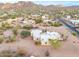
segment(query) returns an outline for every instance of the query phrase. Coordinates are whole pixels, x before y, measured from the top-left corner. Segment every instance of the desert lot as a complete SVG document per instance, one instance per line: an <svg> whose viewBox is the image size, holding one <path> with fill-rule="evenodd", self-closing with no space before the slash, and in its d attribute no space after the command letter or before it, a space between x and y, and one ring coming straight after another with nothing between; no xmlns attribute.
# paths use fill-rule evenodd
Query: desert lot
<svg viewBox="0 0 79 59"><path fill-rule="evenodd" d="M31 36L24 38L24 39L19 36L21 35L17 35L16 37L16 41L12 42L4 43L6 42L1 43L0 46L0 52L5 50L18 51L23 54L24 54L24 57L32 57L30 56L39 57L79 57L79 46L78 48L79 44L79 39L75 36L74 36L66 29L62 26L63 27L60 27L56 28L54 27L50 28L52 27L46 28L45 27L42 29L48 29L50 31L56 31L62 33L69 35L68 36L67 40L63 41L61 41L61 44L59 48L55 49L54 47L47 45L36 45L35 42ZM62 30L60 32L60 29L64 29Z"/></svg>
<svg viewBox="0 0 79 59"><path fill-rule="evenodd" d="M0 44L0 51L5 50L22 50L25 54L25 56L30 57L28 56L42 57L47 57L45 56L52 57L65 57L65 56L69 57L73 56L71 57L75 57L79 56L79 46L78 48L79 44L79 40L74 38L77 38L71 35L69 35L68 39L66 41L62 42L61 46L59 48L55 49L53 47L49 46L39 46L35 45L35 44L31 37L26 38L24 39L18 38L18 35L17 37L17 41L12 43L4 43ZM73 39L74 40L71 39L72 37ZM47 54L49 55L46 55Z"/></svg>

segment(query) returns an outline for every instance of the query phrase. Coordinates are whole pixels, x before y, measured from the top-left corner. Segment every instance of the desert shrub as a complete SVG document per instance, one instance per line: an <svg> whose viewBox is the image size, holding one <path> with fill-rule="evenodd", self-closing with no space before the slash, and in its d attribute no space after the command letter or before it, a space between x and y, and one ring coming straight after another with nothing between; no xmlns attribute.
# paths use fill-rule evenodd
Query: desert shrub
<svg viewBox="0 0 79 59"><path fill-rule="evenodd" d="M32 27L28 25L26 25L22 27L24 28L22 29L25 29L30 30Z"/></svg>
<svg viewBox="0 0 79 59"><path fill-rule="evenodd" d="M41 45L41 42L39 41L35 41L35 45Z"/></svg>
<svg viewBox="0 0 79 59"><path fill-rule="evenodd" d="M51 45L52 46L55 48L59 48L60 46L61 45L59 40L55 39L53 40L52 38L49 42Z"/></svg>
<svg viewBox="0 0 79 59"><path fill-rule="evenodd" d="M22 57L26 56L26 51L22 49L20 49L15 51L11 50L4 50L0 52L0 57Z"/></svg>
<svg viewBox="0 0 79 59"><path fill-rule="evenodd" d="M0 35L0 42L1 44L4 40L3 35Z"/></svg>
<svg viewBox="0 0 79 59"><path fill-rule="evenodd" d="M13 57L15 54L15 52L10 50L4 50L0 52L0 57Z"/></svg>
<svg viewBox="0 0 79 59"><path fill-rule="evenodd" d="M16 15L10 15L8 16L12 19L14 19L18 16Z"/></svg>
<svg viewBox="0 0 79 59"><path fill-rule="evenodd" d="M20 34L22 38L24 38L30 36L32 34L28 31L22 31Z"/></svg>
<svg viewBox="0 0 79 59"><path fill-rule="evenodd" d="M73 37L74 36L77 36L77 33L76 32L72 32Z"/></svg>
<svg viewBox="0 0 79 59"><path fill-rule="evenodd" d="M5 22L6 23L2 23L2 27L0 27L4 30L12 28L12 27L9 23Z"/></svg>
<svg viewBox="0 0 79 59"><path fill-rule="evenodd" d="M15 35L13 36L9 36L11 37L7 38L6 42L8 43L9 42L15 42L16 40L16 36Z"/></svg>
<svg viewBox="0 0 79 59"><path fill-rule="evenodd" d="M16 28L17 30L22 28L18 23L15 28L14 26L15 30Z"/></svg>
<svg viewBox="0 0 79 59"><path fill-rule="evenodd" d="M37 20L35 20L35 22L36 24L44 22L40 19Z"/></svg>
<svg viewBox="0 0 79 59"><path fill-rule="evenodd" d="M57 27L62 26L62 24L58 22L54 22L50 24L52 25L51 26Z"/></svg>
<svg viewBox="0 0 79 59"><path fill-rule="evenodd" d="M17 29L14 28L13 31L14 35L17 35L18 34Z"/></svg>

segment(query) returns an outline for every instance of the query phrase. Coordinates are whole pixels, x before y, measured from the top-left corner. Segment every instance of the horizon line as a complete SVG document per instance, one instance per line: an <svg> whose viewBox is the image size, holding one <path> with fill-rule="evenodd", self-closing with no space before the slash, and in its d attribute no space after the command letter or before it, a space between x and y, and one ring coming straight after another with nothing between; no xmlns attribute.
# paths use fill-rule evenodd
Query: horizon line
<svg viewBox="0 0 79 59"><path fill-rule="evenodd" d="M56 5L69 6L79 6L79 1L32 1L26 0L28 1L22 1L25 2L33 2L33 3L45 6L52 5ZM0 1L0 3L6 4L7 3L17 3L21 1L22 0L18 1Z"/></svg>

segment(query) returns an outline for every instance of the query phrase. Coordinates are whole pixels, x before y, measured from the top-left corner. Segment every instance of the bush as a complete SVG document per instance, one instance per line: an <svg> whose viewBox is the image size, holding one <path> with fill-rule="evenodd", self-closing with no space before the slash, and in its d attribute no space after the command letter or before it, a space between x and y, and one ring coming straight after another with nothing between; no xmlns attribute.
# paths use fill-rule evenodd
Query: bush
<svg viewBox="0 0 79 59"><path fill-rule="evenodd" d="M7 44L9 42L15 42L16 40L16 36L15 35L11 37L10 37L6 40Z"/></svg>
<svg viewBox="0 0 79 59"><path fill-rule="evenodd" d="M44 22L40 19L37 20L35 20L35 22L36 24Z"/></svg>
<svg viewBox="0 0 79 59"><path fill-rule="evenodd" d="M26 25L22 27L24 28L22 29L25 29L30 30L32 27L28 25Z"/></svg>
<svg viewBox="0 0 79 59"><path fill-rule="evenodd" d="M11 19L15 19L17 16L18 15L9 15Z"/></svg>
<svg viewBox="0 0 79 59"><path fill-rule="evenodd" d="M13 32L16 36L18 34L17 29L13 29Z"/></svg>
<svg viewBox="0 0 79 59"><path fill-rule="evenodd" d="M41 45L41 42L39 41L35 41L36 46L37 45Z"/></svg>
<svg viewBox="0 0 79 59"><path fill-rule="evenodd" d="M0 42L1 44L4 40L3 36L1 34L0 36Z"/></svg>
<svg viewBox="0 0 79 59"><path fill-rule="evenodd" d="M9 23L5 22L6 23L2 23L2 27L0 27L4 30L12 28L12 27Z"/></svg>
<svg viewBox="0 0 79 59"><path fill-rule="evenodd" d="M51 26L57 27L62 26L62 24L58 22L53 22L55 23L51 23Z"/></svg>
<svg viewBox="0 0 79 59"><path fill-rule="evenodd" d="M52 38L49 42L54 48L59 48L60 46L60 41L56 39L53 40Z"/></svg>
<svg viewBox="0 0 79 59"><path fill-rule="evenodd" d="M4 50L0 52L0 57L24 57L26 55L26 51L19 49L21 50L16 51L18 50L14 51L12 50Z"/></svg>
<svg viewBox="0 0 79 59"><path fill-rule="evenodd" d="M28 31L22 31L20 34L22 38L24 38L30 36L32 34Z"/></svg>
<svg viewBox="0 0 79 59"><path fill-rule="evenodd" d="M73 37L74 36L77 36L77 33L76 32L72 32Z"/></svg>
<svg viewBox="0 0 79 59"><path fill-rule="evenodd" d="M0 57L12 57L16 54L14 53L16 52L8 50L4 50L0 52Z"/></svg>

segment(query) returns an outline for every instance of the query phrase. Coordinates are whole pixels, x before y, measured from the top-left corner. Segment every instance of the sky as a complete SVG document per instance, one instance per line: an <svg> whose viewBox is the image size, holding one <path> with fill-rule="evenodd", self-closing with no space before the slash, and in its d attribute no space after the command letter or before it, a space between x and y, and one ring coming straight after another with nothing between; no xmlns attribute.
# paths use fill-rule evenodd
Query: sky
<svg viewBox="0 0 79 59"><path fill-rule="evenodd" d="M79 5L79 1L72 1L74 0L70 1L66 0L67 1L62 0L64 1L54 0L55 1L49 0L0 0L0 3L14 3L18 1L32 1L37 4L48 5L52 5L50 4L55 5L59 5L70 6L75 5Z"/></svg>

